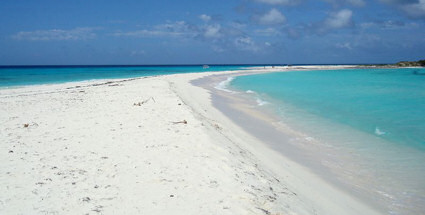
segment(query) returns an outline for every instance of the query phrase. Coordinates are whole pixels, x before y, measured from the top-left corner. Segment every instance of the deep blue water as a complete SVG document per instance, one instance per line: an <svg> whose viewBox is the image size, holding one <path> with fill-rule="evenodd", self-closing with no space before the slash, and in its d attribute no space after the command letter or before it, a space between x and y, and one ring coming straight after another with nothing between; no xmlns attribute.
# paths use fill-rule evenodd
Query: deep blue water
<svg viewBox="0 0 425 215"><path fill-rule="evenodd" d="M320 162L324 163L335 172L342 181L350 183L371 195L379 194L389 205L391 214L416 214L425 208L425 68L407 68L405 69L353 69L318 71L304 71L273 73L244 76L236 77L229 86L234 90L244 92L258 100L273 111L283 122L313 139L323 143L322 148L324 152Z"/></svg>
<svg viewBox="0 0 425 215"><path fill-rule="evenodd" d="M38 66L16 67L0 67L0 87L4 87L41 84L58 83L96 79L132 78L137 77L172 74L181 73L200 72L217 71L236 70L246 66L239 65L229 66L213 65L206 69L203 68L202 65L189 65L187 66Z"/></svg>

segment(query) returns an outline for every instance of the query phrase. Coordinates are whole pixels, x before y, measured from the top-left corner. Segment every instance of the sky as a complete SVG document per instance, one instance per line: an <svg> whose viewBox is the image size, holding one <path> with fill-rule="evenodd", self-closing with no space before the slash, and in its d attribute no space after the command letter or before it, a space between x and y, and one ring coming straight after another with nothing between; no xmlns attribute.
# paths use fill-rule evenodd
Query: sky
<svg viewBox="0 0 425 215"><path fill-rule="evenodd" d="M425 0L244 0L211 0L207 1L195 0L71 0L0 0L0 65L84 65L163 64L351 64L374 63L393 63L404 60L416 60L425 59Z"/></svg>

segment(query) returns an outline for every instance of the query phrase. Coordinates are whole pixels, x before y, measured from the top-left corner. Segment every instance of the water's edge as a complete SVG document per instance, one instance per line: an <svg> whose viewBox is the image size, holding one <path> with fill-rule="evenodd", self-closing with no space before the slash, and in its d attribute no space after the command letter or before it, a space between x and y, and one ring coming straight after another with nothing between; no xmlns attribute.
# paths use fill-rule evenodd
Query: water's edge
<svg viewBox="0 0 425 215"><path fill-rule="evenodd" d="M290 143L291 141L300 137L293 133L288 133L286 129L282 129L279 124L279 119L274 116L272 112L268 112L266 109L261 110L251 107L259 105L237 93L231 93L215 88L220 83L229 79L229 75L214 75L208 77L196 80L191 83L196 86L201 87L210 91L213 105L227 117L248 133L259 139L273 150L301 165L305 167L319 177L323 179L333 186L343 191L348 195L352 196L360 201L383 214L387 214L388 209L385 204L374 197L353 188L340 182L333 173L320 164L316 162L316 159L311 159L314 155L300 149ZM249 75L255 73L245 73L241 74L233 74L232 77L242 75Z"/></svg>

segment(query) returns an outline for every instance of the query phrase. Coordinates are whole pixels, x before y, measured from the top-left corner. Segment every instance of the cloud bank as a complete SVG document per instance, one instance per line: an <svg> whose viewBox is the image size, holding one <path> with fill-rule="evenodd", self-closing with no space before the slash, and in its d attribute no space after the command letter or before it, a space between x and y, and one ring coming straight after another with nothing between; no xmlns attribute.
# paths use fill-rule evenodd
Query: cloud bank
<svg viewBox="0 0 425 215"><path fill-rule="evenodd" d="M256 2L268 4L273 5L294 5L298 4L303 0L255 0Z"/></svg>
<svg viewBox="0 0 425 215"><path fill-rule="evenodd" d="M366 5L366 2L363 0L322 0L329 3L335 6L343 5L347 5L346 4L358 7L362 7Z"/></svg>
<svg viewBox="0 0 425 215"><path fill-rule="evenodd" d="M54 40L58 41L71 40L83 40L94 39L97 35L93 32L97 29L95 28L76 28L68 30L58 29L45 30L29 31L23 31L19 32L12 36L13 39L19 40L42 41L50 41Z"/></svg>
<svg viewBox="0 0 425 215"><path fill-rule="evenodd" d="M278 10L274 8L262 15L255 18L259 24L266 25L276 25L285 23L286 19L286 17Z"/></svg>
<svg viewBox="0 0 425 215"><path fill-rule="evenodd" d="M405 13L408 17L416 19L425 19L425 0L382 0L380 1L394 6Z"/></svg>

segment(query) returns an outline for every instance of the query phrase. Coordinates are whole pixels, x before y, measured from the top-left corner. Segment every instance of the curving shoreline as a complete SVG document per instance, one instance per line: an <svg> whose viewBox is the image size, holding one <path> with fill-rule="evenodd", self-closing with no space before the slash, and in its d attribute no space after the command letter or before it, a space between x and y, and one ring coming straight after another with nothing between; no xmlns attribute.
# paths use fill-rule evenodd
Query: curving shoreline
<svg viewBox="0 0 425 215"><path fill-rule="evenodd" d="M193 85L191 81L208 76L212 77L221 74L235 74L240 72L214 72L171 75L136 79L123 82L90 81L86 83L69 83L0 90L1 151L0 162L1 175L0 182L0 212L7 214L30 213L36 214L49 213L72 214L78 213L127 214L143 213L154 214L349 214L379 214L378 212L344 192L325 182L305 168L273 151L258 139L247 133L213 106L209 91ZM268 72L282 69L276 68L249 72Z"/></svg>

